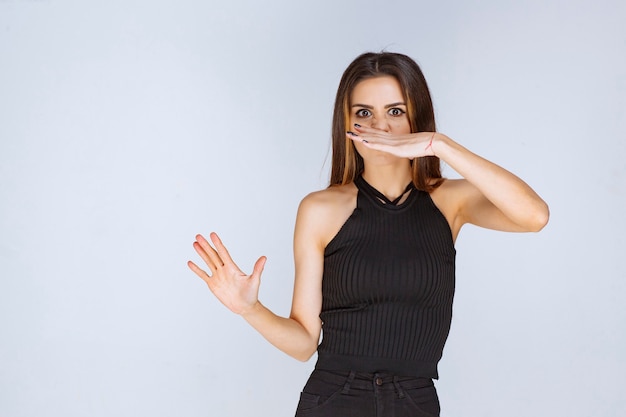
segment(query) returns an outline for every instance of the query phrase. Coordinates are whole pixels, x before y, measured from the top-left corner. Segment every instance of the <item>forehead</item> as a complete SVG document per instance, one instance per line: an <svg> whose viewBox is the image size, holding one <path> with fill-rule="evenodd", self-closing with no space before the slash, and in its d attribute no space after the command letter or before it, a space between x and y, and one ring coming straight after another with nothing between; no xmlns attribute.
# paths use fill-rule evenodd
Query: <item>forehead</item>
<svg viewBox="0 0 626 417"><path fill-rule="evenodd" d="M391 76L379 76L381 77L368 78L361 81L354 87L351 96L351 103L366 104L403 102L404 98L401 87L397 79Z"/></svg>

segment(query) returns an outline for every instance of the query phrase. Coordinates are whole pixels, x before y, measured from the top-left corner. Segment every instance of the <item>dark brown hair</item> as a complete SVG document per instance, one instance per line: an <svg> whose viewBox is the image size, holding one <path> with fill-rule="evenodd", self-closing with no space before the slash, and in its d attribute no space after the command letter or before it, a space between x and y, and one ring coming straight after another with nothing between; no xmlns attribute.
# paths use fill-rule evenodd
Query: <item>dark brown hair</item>
<svg viewBox="0 0 626 417"><path fill-rule="evenodd" d="M411 132L419 132L423 131L436 132L436 127L432 102L428 87L422 72L417 63L407 56L402 54L386 52L376 53L369 52L358 56L346 69L341 79L338 89L335 102L332 125L332 165L330 185L349 184L363 171L364 165L363 160L356 150L352 141L346 137L346 132L351 130L349 119L350 99L352 91L359 82L365 79L381 76L392 76L397 79L402 89L404 97L407 103L407 111ZM430 192L440 185L442 181L439 158L432 156L426 156L411 161L413 183L418 189Z"/></svg>

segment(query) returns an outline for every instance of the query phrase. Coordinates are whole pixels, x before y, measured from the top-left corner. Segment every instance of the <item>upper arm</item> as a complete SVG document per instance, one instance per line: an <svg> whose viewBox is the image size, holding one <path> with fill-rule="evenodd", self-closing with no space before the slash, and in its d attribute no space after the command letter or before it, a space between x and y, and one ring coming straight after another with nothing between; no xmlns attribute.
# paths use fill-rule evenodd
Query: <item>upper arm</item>
<svg viewBox="0 0 626 417"><path fill-rule="evenodd" d="M522 232L526 230L521 227L508 218L501 210L485 197L483 193L476 187L468 181L464 179L459 179L455 180L447 180L431 194L433 200L448 221L455 240L462 226L468 223L481 227L494 230L513 232Z"/></svg>
<svg viewBox="0 0 626 417"><path fill-rule="evenodd" d="M307 196L299 206L294 234L294 251L295 273L294 290L290 318L294 319L304 327L314 341L317 347L321 331L321 321L319 317L322 304L323 247L318 223L321 216L315 215L319 208L314 198Z"/></svg>
<svg viewBox="0 0 626 417"><path fill-rule="evenodd" d="M481 227L494 230L510 232L524 232L526 230L515 223L506 216L501 210L485 197L483 193L476 187L466 180L462 180L459 205L459 215L460 219L463 224L468 223Z"/></svg>
<svg viewBox="0 0 626 417"><path fill-rule="evenodd" d="M320 317L322 305L322 281L324 265L324 252L327 245L340 229L352 213L356 205L356 186L350 185L333 187L313 193L304 198L299 207L296 222L294 237L294 250L295 272L294 292L290 317L300 323L309 334L316 347L319 342L322 323Z"/></svg>

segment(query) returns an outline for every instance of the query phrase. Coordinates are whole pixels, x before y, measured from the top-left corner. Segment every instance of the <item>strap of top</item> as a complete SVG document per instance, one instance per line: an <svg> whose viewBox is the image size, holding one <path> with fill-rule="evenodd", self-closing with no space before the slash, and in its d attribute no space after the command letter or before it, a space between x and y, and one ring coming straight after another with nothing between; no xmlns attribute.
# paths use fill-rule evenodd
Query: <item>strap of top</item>
<svg viewBox="0 0 626 417"><path fill-rule="evenodd" d="M387 204L394 206L397 206L400 201L405 195L408 191L415 189L413 182L410 182L406 187L404 191L394 200L390 200L383 194L376 189L364 180L360 174L354 181L358 188L360 190L367 194L376 198Z"/></svg>

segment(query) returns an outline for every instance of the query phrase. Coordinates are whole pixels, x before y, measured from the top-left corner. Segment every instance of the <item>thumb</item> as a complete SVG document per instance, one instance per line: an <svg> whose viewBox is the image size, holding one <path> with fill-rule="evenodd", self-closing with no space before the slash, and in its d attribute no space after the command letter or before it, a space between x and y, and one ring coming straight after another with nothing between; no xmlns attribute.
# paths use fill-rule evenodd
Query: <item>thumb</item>
<svg viewBox="0 0 626 417"><path fill-rule="evenodd" d="M264 269L265 264L267 259L265 256L261 256L255 263L251 277L259 279Z"/></svg>

